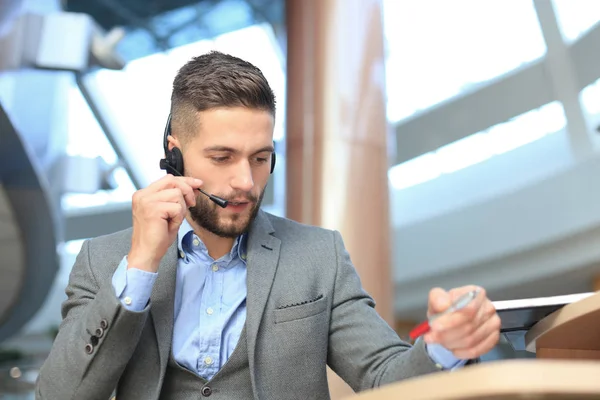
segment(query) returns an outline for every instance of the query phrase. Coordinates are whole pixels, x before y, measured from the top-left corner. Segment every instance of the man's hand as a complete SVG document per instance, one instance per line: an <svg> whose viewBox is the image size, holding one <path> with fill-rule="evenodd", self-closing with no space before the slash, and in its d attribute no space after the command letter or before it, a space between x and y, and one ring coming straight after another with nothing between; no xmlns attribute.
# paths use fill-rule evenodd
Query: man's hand
<svg viewBox="0 0 600 400"><path fill-rule="evenodd" d="M474 286L466 286L459 288L453 289L448 292L439 288L435 288L430 291L428 307L428 316L444 311L457 299L462 295L472 290L479 289L479 294L465 308L437 318L431 324L431 329L424 337L425 343L438 343L453 353L455 357L465 360L477 358L491 350L497 343L499 339L501 322L492 303L487 297L484 289Z"/></svg>
<svg viewBox="0 0 600 400"><path fill-rule="evenodd" d="M175 239L180 226L186 216L188 208L196 205L196 190L204 183L200 180L187 177L178 177L167 175L147 187L134 193L132 201L133 226L132 243L131 249L128 255L128 268L136 268L151 272L157 272L160 261Z"/></svg>

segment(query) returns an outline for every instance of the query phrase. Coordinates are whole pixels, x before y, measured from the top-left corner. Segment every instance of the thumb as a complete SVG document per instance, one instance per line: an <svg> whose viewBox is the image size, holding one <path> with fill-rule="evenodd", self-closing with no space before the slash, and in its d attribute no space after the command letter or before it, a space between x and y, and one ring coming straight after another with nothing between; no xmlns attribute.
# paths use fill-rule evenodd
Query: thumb
<svg viewBox="0 0 600 400"><path fill-rule="evenodd" d="M451 298L450 294L446 291L440 288L433 288L429 294L428 309L427 316L429 317L434 314L444 311L451 306Z"/></svg>

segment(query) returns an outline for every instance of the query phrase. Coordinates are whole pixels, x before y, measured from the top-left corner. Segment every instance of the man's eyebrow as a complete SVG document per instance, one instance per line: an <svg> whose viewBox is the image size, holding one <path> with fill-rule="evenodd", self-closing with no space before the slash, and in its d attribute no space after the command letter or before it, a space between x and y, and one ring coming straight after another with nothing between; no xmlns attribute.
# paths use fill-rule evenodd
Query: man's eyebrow
<svg viewBox="0 0 600 400"><path fill-rule="evenodd" d="M204 149L204 152L226 152L235 153L238 151L237 150L230 147L224 146L212 146Z"/></svg>
<svg viewBox="0 0 600 400"><path fill-rule="evenodd" d="M254 154L258 154L264 152L274 153L274 147L271 145L267 146L265 146L262 148L256 151Z"/></svg>
<svg viewBox="0 0 600 400"><path fill-rule="evenodd" d="M234 154L239 152L239 150L226 146L220 146L216 145L218 146L213 146L205 148L203 152L223 152L234 153ZM275 148L271 145L268 146L265 146L254 152L254 154L258 154L264 152L268 152L273 153Z"/></svg>

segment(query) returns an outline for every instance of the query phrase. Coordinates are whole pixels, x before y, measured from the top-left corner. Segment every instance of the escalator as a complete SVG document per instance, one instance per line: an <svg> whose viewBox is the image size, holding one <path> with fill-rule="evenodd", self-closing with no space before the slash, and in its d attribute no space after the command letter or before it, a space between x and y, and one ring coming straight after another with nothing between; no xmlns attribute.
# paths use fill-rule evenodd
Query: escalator
<svg viewBox="0 0 600 400"><path fill-rule="evenodd" d="M2 105L0 104L0 275L0 342L18 332L37 311L43 303L51 287L59 267L59 261L57 252L58 234L57 229L59 217L51 203L46 177L40 170L26 143L15 129Z"/></svg>

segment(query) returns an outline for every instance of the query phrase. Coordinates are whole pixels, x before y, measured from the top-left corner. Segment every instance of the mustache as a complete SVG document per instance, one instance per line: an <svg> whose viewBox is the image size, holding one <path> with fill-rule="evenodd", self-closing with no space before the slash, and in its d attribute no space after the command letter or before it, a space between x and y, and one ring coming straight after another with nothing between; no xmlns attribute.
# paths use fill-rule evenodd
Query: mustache
<svg viewBox="0 0 600 400"><path fill-rule="evenodd" d="M215 195L225 200L232 202L234 201L238 202L242 202L257 203L259 196L251 193L243 192L239 192L227 195L219 193L212 193ZM198 197L202 196L202 194L199 194Z"/></svg>

